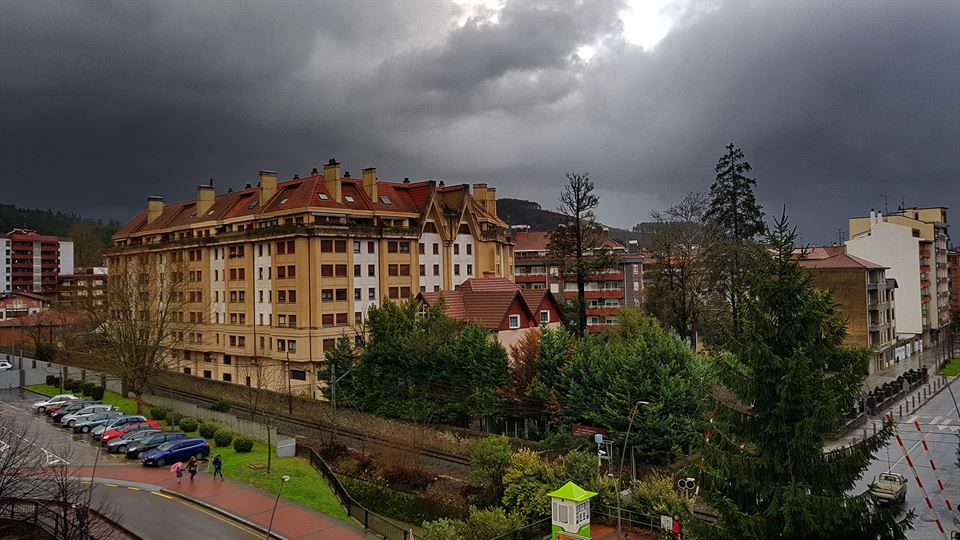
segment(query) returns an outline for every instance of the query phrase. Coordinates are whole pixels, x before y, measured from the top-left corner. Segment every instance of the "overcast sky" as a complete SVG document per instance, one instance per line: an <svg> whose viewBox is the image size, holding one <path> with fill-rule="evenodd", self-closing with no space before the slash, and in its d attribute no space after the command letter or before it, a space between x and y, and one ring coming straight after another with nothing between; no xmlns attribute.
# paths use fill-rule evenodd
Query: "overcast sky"
<svg viewBox="0 0 960 540"><path fill-rule="evenodd" d="M588 170L601 191L600 218L610 225L630 227L689 191L708 191L717 159L729 141L742 146L758 180L758 196L770 215L785 205L807 241L830 242L850 216L888 205L946 205L960 211L960 3L948 1L876 2L629 2L537 3L528 1L346 2L53 2L0 0L0 201L125 220L145 205L147 195L162 195L168 202L193 198L195 185L213 176L219 191L256 182L257 169L275 169L286 179L336 157L353 173L375 165L382 179L433 178L454 182L490 182L500 195L530 199L554 209L565 171Z"/></svg>

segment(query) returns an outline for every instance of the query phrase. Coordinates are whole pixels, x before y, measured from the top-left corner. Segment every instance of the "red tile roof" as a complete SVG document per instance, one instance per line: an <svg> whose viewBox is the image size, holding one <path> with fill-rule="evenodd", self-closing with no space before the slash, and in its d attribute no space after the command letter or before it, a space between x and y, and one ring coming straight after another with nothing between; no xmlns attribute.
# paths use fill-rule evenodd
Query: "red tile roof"
<svg viewBox="0 0 960 540"><path fill-rule="evenodd" d="M549 233L542 231L522 231L518 232L514 232L515 252L526 251L547 251L549 246ZM603 241L604 246L611 249L624 249L623 244L611 238L604 236Z"/></svg>
<svg viewBox="0 0 960 540"><path fill-rule="evenodd" d="M559 305L548 290L536 290L520 289L515 283L503 278L470 278L453 291L433 292L422 292L417 296L428 305L433 305L442 297L445 302L444 313L451 317L478 324L491 331L499 330L511 307L517 302L535 322L534 312L539 309L545 299L552 301L559 312Z"/></svg>
<svg viewBox="0 0 960 540"><path fill-rule="evenodd" d="M806 268L829 269L852 268L860 268L865 270L880 269L885 269L887 267L844 253L817 259L805 259L800 261L800 265Z"/></svg>

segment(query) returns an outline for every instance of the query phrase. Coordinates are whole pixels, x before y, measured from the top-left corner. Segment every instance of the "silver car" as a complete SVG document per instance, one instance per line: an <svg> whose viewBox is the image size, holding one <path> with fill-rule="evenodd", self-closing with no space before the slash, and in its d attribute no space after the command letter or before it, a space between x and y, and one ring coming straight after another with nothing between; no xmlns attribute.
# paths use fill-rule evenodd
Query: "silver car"
<svg viewBox="0 0 960 540"><path fill-rule="evenodd" d="M126 416L121 416L113 419L93 429L91 433L94 439L99 440L105 431L117 427L132 423L146 422L146 418L141 415L128 415Z"/></svg>
<svg viewBox="0 0 960 540"><path fill-rule="evenodd" d="M59 394L47 399L36 402L31 406L39 412L45 412L47 407L61 404L64 402L78 399L78 397L71 394Z"/></svg>
<svg viewBox="0 0 960 540"><path fill-rule="evenodd" d="M95 404L84 408L75 413L65 415L60 421L61 424L71 427L90 418L96 414L110 411L115 409L115 406L104 404Z"/></svg>

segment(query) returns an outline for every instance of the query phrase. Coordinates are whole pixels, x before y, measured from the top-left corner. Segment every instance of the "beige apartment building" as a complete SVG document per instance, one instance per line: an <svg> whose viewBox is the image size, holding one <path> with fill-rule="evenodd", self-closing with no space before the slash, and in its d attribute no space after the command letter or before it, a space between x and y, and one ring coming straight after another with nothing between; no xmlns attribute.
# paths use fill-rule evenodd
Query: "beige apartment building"
<svg viewBox="0 0 960 540"><path fill-rule="evenodd" d="M183 286L187 301L183 319L190 322L189 332L171 354L170 363L186 374L247 385L251 364L271 364L283 373L272 383L301 395L318 396L318 387L326 383L316 377L325 353L343 336L358 338L369 309L386 299L403 300L423 291L451 290L469 278L486 275L513 278L513 247L507 225L496 216L496 189L482 184L445 185L443 181L389 182L378 180L376 168L363 169L361 178L353 178L333 159L319 170L281 182L273 171L260 171L258 185L216 195L213 186L198 186L196 200L167 205L158 197L149 197L147 207L116 233L108 259L111 268L142 262L181 265Z"/></svg>
<svg viewBox="0 0 960 540"><path fill-rule="evenodd" d="M940 329L949 324L949 292L947 255L949 238L946 207L932 207L928 208L900 208L894 213L886 215L872 211L870 216L849 219L850 239L847 243L848 253L883 265L888 268L886 276L895 278L899 284L897 321L899 337L906 339L913 335L922 335L925 344L930 345L939 342Z"/></svg>

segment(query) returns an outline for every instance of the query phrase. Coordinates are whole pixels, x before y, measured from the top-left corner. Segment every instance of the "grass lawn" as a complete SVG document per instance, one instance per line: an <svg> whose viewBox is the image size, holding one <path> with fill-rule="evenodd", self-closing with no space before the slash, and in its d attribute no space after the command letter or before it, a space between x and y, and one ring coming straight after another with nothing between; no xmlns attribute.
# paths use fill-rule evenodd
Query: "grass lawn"
<svg viewBox="0 0 960 540"><path fill-rule="evenodd" d="M295 502L350 523L350 521L335 495L324 479L310 464L306 459L298 457L281 458L274 455L272 459L271 473L267 474L266 469L256 470L249 468L250 463L262 463L265 467L267 460L267 447L264 441L255 441L252 451L248 453L237 453L232 446L218 449L211 440L211 461L217 453L221 454L223 462L223 470L225 477L244 482L268 492L276 493L283 475L290 476L290 481L283 487L282 496Z"/></svg>
<svg viewBox="0 0 960 540"><path fill-rule="evenodd" d="M960 358L955 358L946 366L940 370L940 375L952 376L956 376L960 375Z"/></svg>
<svg viewBox="0 0 960 540"><path fill-rule="evenodd" d="M106 391L103 396L102 403L115 406L125 414L136 414L137 409L135 400L123 397L119 394L110 391ZM44 384L26 386L26 389L35 392L49 396L52 396L61 393L59 387L55 387ZM72 393L68 390L64 389L64 393Z"/></svg>

